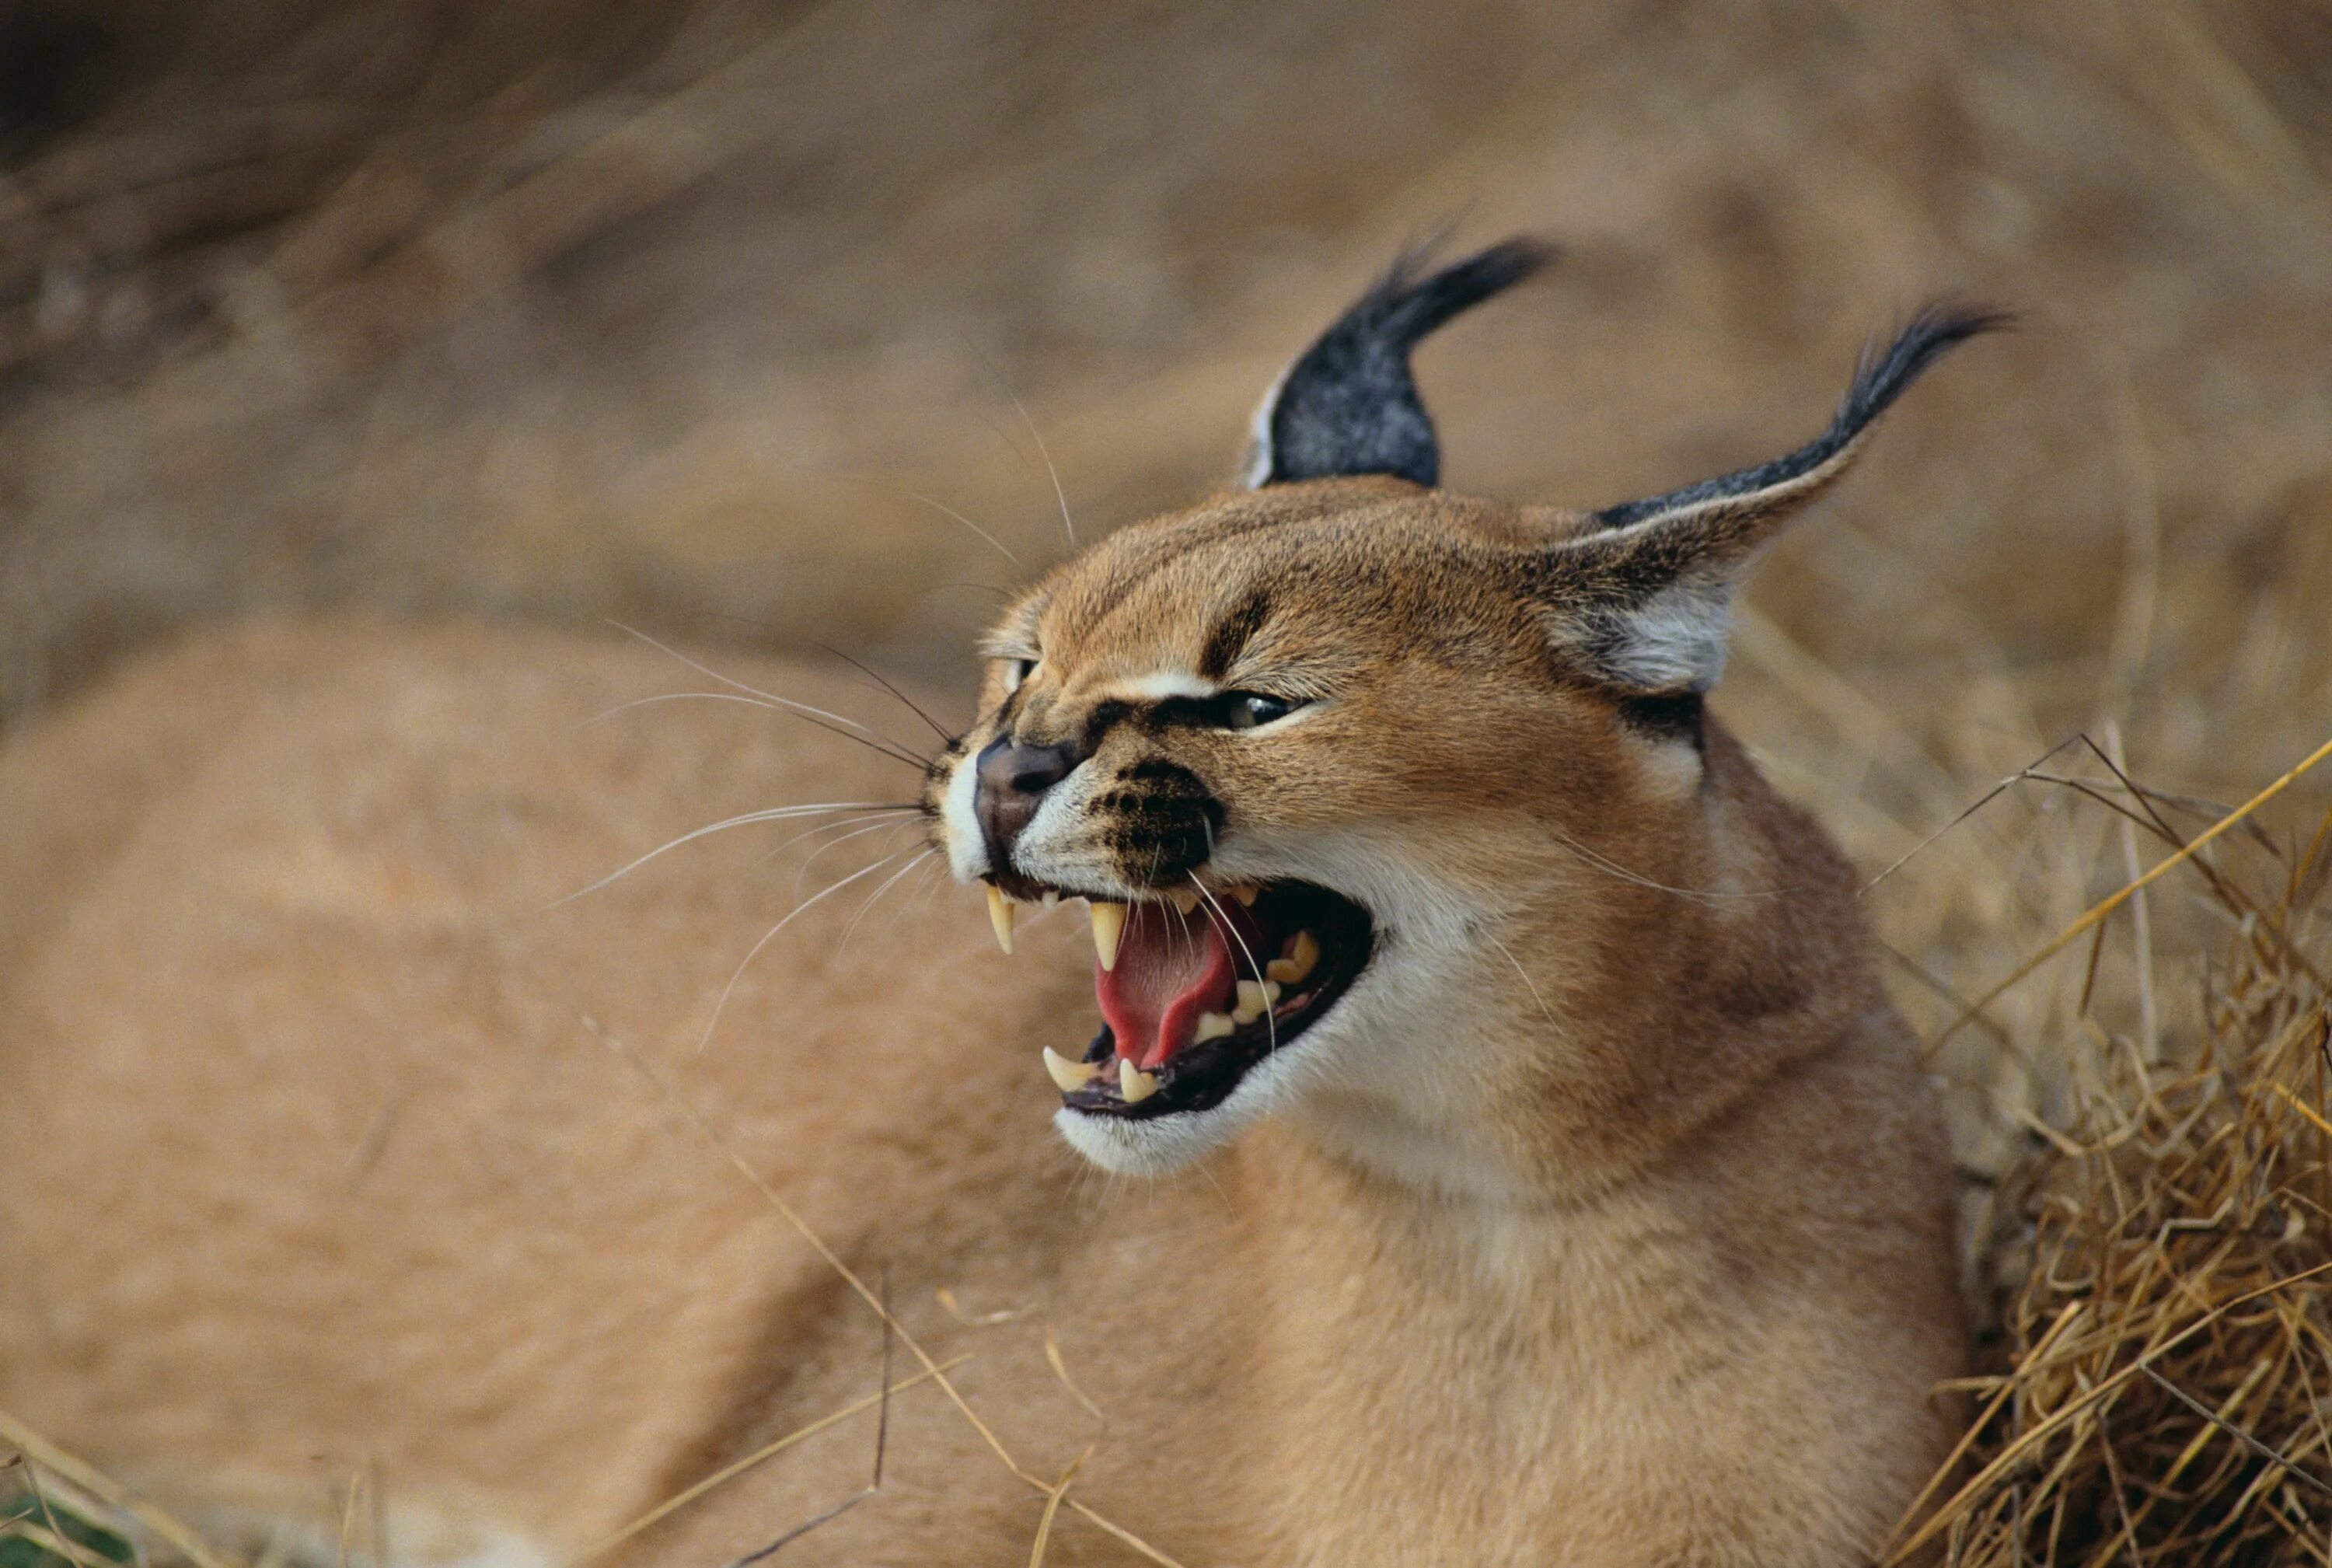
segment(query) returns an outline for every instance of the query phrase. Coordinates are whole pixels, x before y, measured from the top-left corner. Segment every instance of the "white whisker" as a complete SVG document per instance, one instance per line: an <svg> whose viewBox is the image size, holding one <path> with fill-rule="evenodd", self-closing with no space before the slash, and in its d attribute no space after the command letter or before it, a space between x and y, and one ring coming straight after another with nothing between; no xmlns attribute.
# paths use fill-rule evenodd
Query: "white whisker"
<svg viewBox="0 0 2332 1568"><path fill-rule="evenodd" d="M669 851L712 834L750 824L844 812L877 813L890 815L921 811L921 808L902 803L871 803L860 802L790 806L746 813L702 827L671 840L591 884L541 906L532 913L541 913L599 890Z"/></svg>
<svg viewBox="0 0 2332 1568"><path fill-rule="evenodd" d="M790 837L760 856L756 865L765 864L795 845L819 835L855 826L847 821L823 824ZM899 812L887 815L906 815L910 813Z"/></svg>
<svg viewBox="0 0 2332 1568"><path fill-rule="evenodd" d="M1544 1016L1551 1025L1556 1024L1555 1017L1546 1004L1531 977L1502 941L1487 932L1481 932L1481 935L1503 954L1515 970Z"/></svg>
<svg viewBox="0 0 2332 1568"><path fill-rule="evenodd" d="M1546 830L1553 840L1593 867L1624 882L1650 890L1713 904L1736 901L1779 897L1796 890L1789 888L1752 889L1724 892L1671 886L1631 871L1592 850L1557 829L1548 827Z"/></svg>
<svg viewBox="0 0 2332 1568"><path fill-rule="evenodd" d="M650 645L689 668L728 687L793 713L842 726L856 733L865 743L919 768L929 767L929 760L861 722L767 692L725 675L682 654L652 636L620 622L612 621L608 624Z"/></svg>
<svg viewBox="0 0 2332 1568"><path fill-rule="evenodd" d="M882 858L833 884L797 905L771 927L750 949L727 981L695 1048L698 1055L706 1047L737 984L758 954L798 916L835 893L871 875L908 852L904 851Z"/></svg>
<svg viewBox="0 0 2332 1568"><path fill-rule="evenodd" d="M1265 980L1264 968L1248 947L1216 896L1200 883L1194 874L1186 874L1192 885L1198 889L1205 904L1210 907L1210 916L1244 953L1259 983ZM1277 1048L1275 1010L1267 999L1264 1013L1271 1052L1276 1052Z"/></svg>
<svg viewBox="0 0 2332 1568"><path fill-rule="evenodd" d="M798 896L802 884L816 860L830 850L855 837L887 827L894 828L904 825L895 821L860 826L842 834L811 852L798 869L792 890L793 894Z"/></svg>
<svg viewBox="0 0 2332 1568"><path fill-rule="evenodd" d="M884 894L908 875L925 864L937 853L927 846L878 885L853 916L837 941L836 956L838 960L846 947L848 940L858 925Z"/></svg>
<svg viewBox="0 0 2332 1568"><path fill-rule="evenodd" d="M1077 548L1077 540L1059 475L1040 431L1009 383L991 359L966 337L966 340L1011 402L1035 443L1051 480L1059 506L1068 545L1073 551Z"/></svg>
<svg viewBox="0 0 2332 1568"><path fill-rule="evenodd" d="M999 552L1018 569L1027 569L1017 554L988 531L955 509L928 495L890 482L865 476L844 476L850 482L888 490L936 510L958 522Z"/></svg>

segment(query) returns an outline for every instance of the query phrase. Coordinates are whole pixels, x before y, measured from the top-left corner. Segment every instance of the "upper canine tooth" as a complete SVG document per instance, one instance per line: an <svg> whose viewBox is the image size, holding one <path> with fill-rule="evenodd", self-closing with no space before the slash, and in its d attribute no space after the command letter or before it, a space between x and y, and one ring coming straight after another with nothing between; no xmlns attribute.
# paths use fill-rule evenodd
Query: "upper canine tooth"
<svg viewBox="0 0 2332 1568"><path fill-rule="evenodd" d="M1013 951L1014 912L1012 904L999 888L991 884L987 889L989 913L997 942L1004 953L1010 954Z"/></svg>
<svg viewBox="0 0 2332 1568"><path fill-rule="evenodd" d="M1043 1049L1043 1060L1047 1074L1064 1094L1072 1093L1084 1086L1098 1075L1101 1069L1094 1064L1071 1061L1048 1047Z"/></svg>
<svg viewBox="0 0 2332 1568"><path fill-rule="evenodd" d="M1200 894L1194 889L1176 889L1167 894L1167 900L1185 917L1194 913L1200 902Z"/></svg>
<svg viewBox="0 0 2332 1568"><path fill-rule="evenodd" d="M1298 983L1306 978L1316 965L1320 953L1318 942L1309 931L1300 931L1295 939L1288 957L1272 960L1264 968L1267 979L1285 984Z"/></svg>
<svg viewBox="0 0 2332 1568"><path fill-rule="evenodd" d="M1094 901L1089 904L1093 935L1099 963L1104 970L1113 970L1128 913L1128 905Z"/></svg>
<svg viewBox="0 0 2332 1568"><path fill-rule="evenodd" d="M1161 1085L1157 1075L1137 1069L1131 1060L1121 1057L1119 1061L1119 1077L1122 1098L1129 1104L1137 1104L1155 1094Z"/></svg>
<svg viewBox="0 0 2332 1568"><path fill-rule="evenodd" d="M1254 885L1242 884L1227 886L1223 891L1244 906L1252 906L1259 894L1259 889Z"/></svg>

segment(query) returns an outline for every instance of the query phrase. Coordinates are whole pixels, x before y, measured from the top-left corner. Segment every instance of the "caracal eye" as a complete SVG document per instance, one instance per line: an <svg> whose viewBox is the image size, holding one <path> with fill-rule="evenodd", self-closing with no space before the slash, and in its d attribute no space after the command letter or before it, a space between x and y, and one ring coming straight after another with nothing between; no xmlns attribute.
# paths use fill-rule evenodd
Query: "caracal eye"
<svg viewBox="0 0 2332 1568"><path fill-rule="evenodd" d="M1298 702L1257 693L1236 692L1223 694L1220 726L1232 731L1247 730L1270 723L1286 716L1304 704Z"/></svg>
<svg viewBox="0 0 2332 1568"><path fill-rule="evenodd" d="M1030 658L1016 658L1005 660L1004 693L1008 696L1019 688L1035 670L1037 661Z"/></svg>

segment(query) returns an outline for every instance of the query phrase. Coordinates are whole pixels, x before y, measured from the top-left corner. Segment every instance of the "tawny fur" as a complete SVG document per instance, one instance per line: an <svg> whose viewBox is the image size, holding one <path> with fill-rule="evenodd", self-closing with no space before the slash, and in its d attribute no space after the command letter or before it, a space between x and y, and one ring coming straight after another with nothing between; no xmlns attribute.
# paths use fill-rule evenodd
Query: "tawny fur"
<svg viewBox="0 0 2332 1568"><path fill-rule="evenodd" d="M1486 570L1586 525L1374 480L1277 487L1123 531L1045 583L998 635L1047 638L1032 693L1066 715L1122 680L1192 664L1219 617L1259 585L1276 607L1253 656L1302 661L1336 697L1280 731L1111 742L1173 747L1224 798L1252 875L1315 839L1362 844L1478 940L1421 956L1395 922L1371 978L1410 991L1340 1004L1372 1018L1429 1003L1444 1028L1348 1043L1324 1020L1297 1086L1194 1172L1152 1181L1096 1176L1055 1138L1040 1046L1074 1055L1094 1028L1088 940L1076 907L1022 923L1017 957L995 952L978 892L910 877L860 920L852 889L809 909L757 957L700 1052L705 1021L744 948L792 904L801 846L760 865L783 824L688 845L584 898L540 909L667 838L734 812L803 800L912 800L914 773L793 720L730 703L673 703L587 724L616 703L702 684L651 648L520 633L350 626L246 629L157 659L15 739L0 769L0 1405L211 1523L297 1517L329 1554L335 1488L378 1475L396 1558L559 1562L728 1460L873 1391L884 1340L874 1315L626 1055L655 1062L740 1155L897 1307L1027 1472L1058 1477L1092 1445L1070 1495L1183 1564L1848 1564L1864 1558L1942 1453L1934 1384L1961 1370L1944 1151L1913 1043L1881 996L1843 861L1712 720L1701 748L1631 725L1611 695L1563 675L1553 611L1524 575ZM1046 1506L928 1382L894 1398L882 1492L785 1548L780 1563L1023 1563ZM809 1439L636 1537L619 1560L701 1566L733 1560L865 1486L876 1425L868 1412ZM818 706L871 712L860 687L804 669L722 661L723 674ZM821 860L802 891L935 832L906 817ZM1061 1512L1047 1563L1139 1560L1080 1514ZM1098 1420L1047 1364L1048 1331Z"/></svg>

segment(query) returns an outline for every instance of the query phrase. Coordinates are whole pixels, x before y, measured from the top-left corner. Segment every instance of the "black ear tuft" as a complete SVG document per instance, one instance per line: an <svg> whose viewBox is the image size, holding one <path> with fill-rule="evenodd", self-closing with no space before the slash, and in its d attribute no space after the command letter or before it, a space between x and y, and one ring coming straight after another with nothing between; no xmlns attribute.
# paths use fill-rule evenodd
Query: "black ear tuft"
<svg viewBox="0 0 2332 1568"><path fill-rule="evenodd" d="M1815 473L1847 451L1926 369L1952 348L1972 338L2013 325L2011 312L1948 303L1931 303L1916 312L1881 354L1865 354L1832 420L1821 434L1800 448L1766 463L1657 496L1609 507L1595 515L1608 528L1626 527L1661 514L1783 488Z"/></svg>
<svg viewBox="0 0 2332 1568"><path fill-rule="evenodd" d="M1421 252L1410 252L1290 366L1259 407L1245 478L1249 487L1339 475L1389 474L1429 487L1438 481L1438 453L1433 427L1418 395L1408 360L1414 344L1453 317L1536 272L1553 258L1553 250L1533 240L1515 237L1420 278Z"/></svg>

